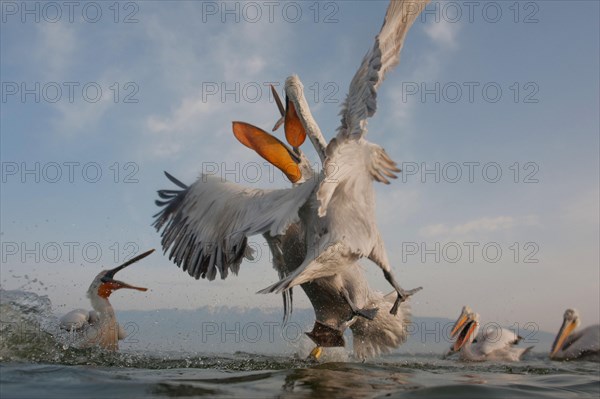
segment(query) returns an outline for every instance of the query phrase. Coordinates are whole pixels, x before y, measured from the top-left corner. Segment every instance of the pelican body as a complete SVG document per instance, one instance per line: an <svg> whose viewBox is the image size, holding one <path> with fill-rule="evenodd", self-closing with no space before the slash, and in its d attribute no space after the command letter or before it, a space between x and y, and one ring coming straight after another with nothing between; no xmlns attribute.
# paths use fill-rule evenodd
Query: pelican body
<svg viewBox="0 0 600 399"><path fill-rule="evenodd" d="M155 216L154 226L162 235L161 244L173 262L196 279L203 278L214 280L217 274L226 279L230 271L236 275L243 259L251 255L247 243L248 237L258 234L265 235L274 254L281 237L296 245L290 249L279 249L284 262L274 260L280 276L279 282L258 292L278 292L284 295L284 308L291 299L291 287L302 285L316 310L319 334L324 326L339 330L352 325L359 335L376 334L364 325L374 315L368 310L361 315L362 304L377 303L394 317L380 321L380 325L402 325L406 315L397 315L402 302L421 288L404 291L394 279L381 236L375 224L375 203L373 181L388 183L399 170L382 148L365 140L366 120L375 113L376 91L387 72L397 63L406 33L428 0L411 1L403 0L390 2L382 29L351 83L349 93L342 110L342 123L337 136L327 144L311 114L303 94L303 86L297 76L288 77L285 85L286 101L285 108L278 102L283 115L276 127L284 123L286 137L291 149L270 134L244 122L233 122L234 135L241 143L255 151L285 173L294 186L290 189L266 190L246 188L211 175L203 175L189 187L167 174L168 178L184 190L160 190L157 205L165 207ZM378 265L397 293L396 299L390 304L389 297L369 292L355 262L366 256ZM307 134L325 167L320 174L311 173L303 167L303 155L299 148ZM396 338L380 342L403 342L404 333ZM299 226L289 234L289 228ZM383 336L387 332L375 329ZM326 339L335 338L333 332Z"/></svg>
<svg viewBox="0 0 600 399"><path fill-rule="evenodd" d="M304 261L291 275L258 292L262 293L281 292L294 286L340 273L349 264L354 264L359 258L367 257L381 268L386 279L397 292L397 299L389 312L396 314L401 303L421 288L405 291L395 280L383 241L375 223L375 206L374 181L390 184L388 178L395 178L399 170L382 147L365 140L367 119L375 114L376 106L376 93L387 72L398 63L400 53L407 31L428 1L418 1L392 1L387 10L384 23L372 49L364 58L350 85L350 89L341 112L342 120L336 137L330 141L320 154L324 167L310 194L299 211L300 217L307 228L306 235L307 255ZM290 99L303 127L313 137L317 127L304 98L302 84L295 75L286 80L286 93ZM418 13L414 11L417 4L422 6ZM320 141L318 135L313 141Z"/></svg>
<svg viewBox="0 0 600 399"><path fill-rule="evenodd" d="M522 356L533 348L533 346L525 348L517 347L516 346L522 338L509 329L488 326L480 332L479 314L473 313L469 307L465 306L462 311L453 328L451 335L456 340L449 353L458 352L461 360L466 361L485 361L489 360L510 361L517 361L521 360Z"/></svg>
<svg viewBox="0 0 600 399"><path fill-rule="evenodd" d="M573 309L567 309L564 314L563 322L556 337L551 349L550 358L554 360L581 360L600 361L600 325L592 325L578 331L573 331L581 324L578 312Z"/></svg>
<svg viewBox="0 0 600 399"><path fill-rule="evenodd" d="M76 346L84 348L94 346L98 346L104 349L114 351L118 350L118 341L124 339L127 335L123 328L117 322L114 310L109 301L110 295L116 290L124 288L146 292L147 288L134 286L114 279L114 275L124 268L150 255L154 250L154 248L130 260L115 268L108 270L104 270L95 277L87 291L87 295L91 302L93 310L77 309L72 311L60 318L60 328L69 331L74 337Z"/></svg>
<svg viewBox="0 0 600 399"><path fill-rule="evenodd" d="M334 276L320 278L300 285L309 299L315 312L316 321L312 331L307 334L317 346L311 353L312 358L319 359L320 347L331 347L346 346L343 334L346 328L350 328L353 335L353 345L354 355L361 360L388 352L405 342L407 338L407 326L410 321L410 309L407 303L402 303L399 314L393 315L389 312L394 302L393 294L385 296L380 292L371 290L358 263L353 263ZM303 262L305 249L302 232L302 223L291 225L285 235L269 240L269 246L279 245L279 249L272 250L274 257L273 261L276 269L283 271L283 275L290 274Z"/></svg>
<svg viewBox="0 0 600 399"><path fill-rule="evenodd" d="M342 269L339 274L318 279L301 285L312 304L315 312L316 320L313 330L307 334L317 345L310 356L318 360L321 347L345 346L343 335L345 329L351 326L354 337L354 352L357 357L364 358L388 351L398 346L406 340L406 325L410 316L408 305L403 306L400 314L396 316L377 315L379 307L389 311L391 305L389 297L385 298L381 293L371 291L358 264L354 263ZM165 172L166 176L184 190L160 190L159 195L169 201L157 201L157 205L167 205L158 215L155 225L158 230L166 222L168 227L163 231L163 240L169 236L171 229L180 228L178 224L173 224L171 220L184 216L184 212L194 203L195 213L212 214L200 207L203 203L215 208L207 188L208 178L203 176L190 187ZM283 234L273 235L268 232L263 233L273 256L273 265L281 279L290 274L303 262L306 256L305 234L306 228L301 219L288 226ZM251 125L234 121L234 133L239 140L262 155L260 150L252 141L274 143L273 139L267 137L268 133ZM300 149L295 146L292 151L281 143L276 144L283 150L293 154L299 161L300 176L296 181L295 186L311 179L314 174L309 162ZM219 243L219 226L211 226L212 221L205 218L193 222L199 224L188 228L210 232ZM292 288L283 292L284 323L292 310ZM232 198L223 190L224 186L211 179L210 195L217 195L220 191L222 200L228 203ZM286 131L290 123L289 110L285 110L276 92L273 92L283 118L276 124L276 128L285 121ZM181 266L196 278L202 277L215 278L209 273L204 275L195 273L193 269L189 269L183 257ZM243 239L238 245L237 253L249 257L249 248ZM369 329L364 323L374 319L373 325ZM195 187L204 187L202 191L196 195ZM318 152L321 142L314 140ZM380 331L376 325L384 327L387 332ZM287 176L293 182L295 173ZM273 157L265 156L267 160L272 161ZM240 188L240 193L247 193ZM233 188L233 184L225 183ZM257 192L266 193L262 190Z"/></svg>

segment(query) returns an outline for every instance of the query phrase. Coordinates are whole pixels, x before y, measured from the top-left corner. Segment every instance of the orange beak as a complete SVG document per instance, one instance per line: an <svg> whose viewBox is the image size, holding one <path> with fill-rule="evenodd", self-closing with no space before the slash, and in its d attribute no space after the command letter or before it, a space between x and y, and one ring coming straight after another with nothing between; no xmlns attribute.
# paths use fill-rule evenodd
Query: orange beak
<svg viewBox="0 0 600 399"><path fill-rule="evenodd" d="M146 257L155 251L152 249L141 254L118 266L106 272L106 274L102 277L100 285L98 289L98 294L100 297L107 298L115 291L122 288L133 289L141 291L147 291L147 288L141 287L133 286L121 281L114 279L114 275L118 272L136 262Z"/></svg>
<svg viewBox="0 0 600 399"><path fill-rule="evenodd" d="M110 280L101 284L98 290L98 294L100 297L107 298L115 291L122 288L133 289L140 291L147 291L147 288L134 286L128 284L117 280Z"/></svg>
<svg viewBox="0 0 600 399"><path fill-rule="evenodd" d="M552 346L550 357L554 356L562 347L565 341L577 326L575 322L573 321L564 320L562 325Z"/></svg>
<svg viewBox="0 0 600 399"><path fill-rule="evenodd" d="M301 179L302 174L298 166L298 162L294 159L295 155L278 139L263 130L248 123L235 121L233 124L233 132L235 136L243 145L254 150L262 157L282 171L293 184Z"/></svg>
<svg viewBox="0 0 600 399"><path fill-rule="evenodd" d="M293 102L288 99L286 109L284 126L286 139L291 146L296 148L303 144L306 138L306 132L296 112Z"/></svg>

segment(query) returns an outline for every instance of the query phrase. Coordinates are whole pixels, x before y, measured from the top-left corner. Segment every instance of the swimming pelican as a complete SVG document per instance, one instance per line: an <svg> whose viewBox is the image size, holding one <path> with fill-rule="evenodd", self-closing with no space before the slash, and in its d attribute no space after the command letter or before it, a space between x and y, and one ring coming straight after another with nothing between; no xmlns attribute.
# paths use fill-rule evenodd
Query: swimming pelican
<svg viewBox="0 0 600 399"><path fill-rule="evenodd" d="M373 47L365 57L351 82L349 93L341 110L342 119L337 136L329 142L322 157L324 164L323 172L319 177L315 190L300 211L305 226L309 226L307 233L307 255L304 261L291 275L258 292L263 293L284 291L294 286L320 278L335 275L362 257L367 257L381 268L387 281L393 286L397 293L397 299L389 312L396 314L401 302L422 288L405 291L395 280L381 236L375 224L375 204L373 180L389 184L388 178L396 178L395 173L400 172L383 148L365 140L367 119L375 114L376 106L376 93L387 72L398 63L400 51L409 28L429 0L417 1L392 1L388 7L383 25ZM299 87L297 94L286 91L304 128L309 133L316 124L302 94L302 85L297 77L291 77L291 82L286 82L286 87Z"/></svg>
<svg viewBox="0 0 600 399"><path fill-rule="evenodd" d="M600 361L600 325L593 325L578 331L573 332L580 324L580 319L577 311L573 309L567 309L564 314L563 322L552 346L550 358L554 360L570 360L579 359Z"/></svg>
<svg viewBox="0 0 600 399"><path fill-rule="evenodd" d="M148 288L136 287L114 279L114 275L121 270L151 254L154 248L130 260L115 268L108 270L104 270L98 274L92 282L87 292L94 310L90 311L79 309L73 310L60 318L60 327L74 334L77 346L83 347L98 346L105 349L114 351L118 350L118 341L124 339L127 335L125 331L117 322L114 310L108 299L111 294L116 290L123 288L144 291Z"/></svg>
<svg viewBox="0 0 600 399"><path fill-rule="evenodd" d="M490 360L519 361L524 354L531 350L533 346L525 348L514 347L522 338L510 330L492 326L486 326L483 331L478 333L480 324L479 319L479 314L472 312L468 306L464 306L451 332L451 337L457 339L451 348L450 353L458 352L461 360L468 361L483 361Z"/></svg>

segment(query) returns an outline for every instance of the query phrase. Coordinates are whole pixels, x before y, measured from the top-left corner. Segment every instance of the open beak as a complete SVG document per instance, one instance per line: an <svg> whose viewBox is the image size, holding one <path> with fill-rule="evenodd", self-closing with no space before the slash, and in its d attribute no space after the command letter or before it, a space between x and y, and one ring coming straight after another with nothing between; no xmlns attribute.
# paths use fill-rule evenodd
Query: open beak
<svg viewBox="0 0 600 399"><path fill-rule="evenodd" d="M460 332L453 347L453 351L459 351L466 343L471 341L470 337L471 338L475 331L478 325L477 321L466 318L470 321L465 326Z"/></svg>
<svg viewBox="0 0 600 399"><path fill-rule="evenodd" d="M576 323L574 320L570 320L564 319L564 320L553 344L550 356L554 356L563 346L566 339L573 331L576 327Z"/></svg>
<svg viewBox="0 0 600 399"><path fill-rule="evenodd" d="M469 319L469 312L468 312L466 307L463 307L461 314L455 323L455 324L450 334L452 339L453 338L454 338L458 332L462 329L462 327Z"/></svg>
<svg viewBox="0 0 600 399"><path fill-rule="evenodd" d="M281 118L277 121L272 130L273 132L275 131L284 123L285 119L285 109L283 105L280 97L273 85L270 85L272 94L273 94L275 100L279 111L281 116Z"/></svg>
<svg viewBox="0 0 600 399"><path fill-rule="evenodd" d="M296 112L293 102L286 98L287 101L284 126L286 139L289 144L296 148L303 144L306 138L306 132Z"/></svg>
<svg viewBox="0 0 600 399"><path fill-rule="evenodd" d="M306 138L306 132L297 114L294 104L286 97L286 105L285 110L279 95L275 89L271 84L271 90L276 102L282 118L278 120L272 130L275 131L284 123L285 134L287 142L293 147L296 148L300 147L304 142Z"/></svg>
<svg viewBox="0 0 600 399"><path fill-rule="evenodd" d="M243 122L233 121L233 132L235 136L243 145L254 150L262 157L282 171L291 182L295 183L302 178L302 174L298 165L300 162L300 158L282 142L270 134L259 128L250 124Z"/></svg>
<svg viewBox="0 0 600 399"><path fill-rule="evenodd" d="M98 291L99 296L106 298L108 298L113 291L124 288L137 290L140 291L147 291L147 288L134 286L118 280L114 280L114 275L121 270L130 265L146 257L156 250L153 249L139 255L124 263L108 271L101 279L102 283L99 288Z"/></svg>

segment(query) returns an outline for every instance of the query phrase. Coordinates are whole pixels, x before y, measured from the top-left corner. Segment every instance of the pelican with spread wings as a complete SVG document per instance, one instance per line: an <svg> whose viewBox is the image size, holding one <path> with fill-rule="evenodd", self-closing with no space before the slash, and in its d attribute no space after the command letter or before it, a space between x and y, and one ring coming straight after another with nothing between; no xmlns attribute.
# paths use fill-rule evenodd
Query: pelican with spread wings
<svg viewBox="0 0 600 399"><path fill-rule="evenodd" d="M323 347L345 346L344 331L349 326L352 330L355 356L362 359L384 353L399 346L407 337L406 325L410 320L410 312L407 304L403 304L398 315L392 315L387 312L393 305L392 297L370 289L358 264L353 263L344 268L337 275L321 278L301 285L314 308L316 319L313 330L306 334L317 344L310 357L319 359ZM288 179L296 185L309 180L315 173L299 147L307 136L294 111L294 103L289 100L284 107L277 93L273 92L282 117L273 130L284 124L287 140L292 149L262 129L243 122L233 122L233 131L239 141L285 171ZM193 204L190 209L205 214L210 214L209 209L216 209L206 189L199 189L208 183L201 177L192 186L188 187L167 173L167 177L184 190L159 190L159 196L167 201L157 201L157 204L166 206L157 216L155 225L159 231L166 222L163 234L163 246L168 249L166 242L170 229L179 226L173 220L184 216L189 204ZM306 228L300 220L289 225L283 234L273 235L269 232L263 233L273 256L273 265L281 278L290 275L306 258L305 234ZM323 153L324 141L318 127L310 130L311 139L318 153ZM292 311L292 288L283 292L284 322ZM195 268L190 268L184 257L178 265L195 277L214 278L214 274L196 273ZM287 80L286 89L292 96L297 97L299 88L292 85L296 78ZM214 241L222 241L226 233L217 226L213 226ZM223 186L215 183L211 195L221 190L237 186L232 183ZM190 229L199 229L194 223L213 223L205 217L199 221L190 222ZM249 256L249 247L242 240L240 252ZM298 164L281 162L282 154L290 157L287 161L298 159ZM215 271L218 267L215 263L206 265ZM224 198L228 198L228 191L223 191ZM200 210L202 206L209 207L205 212Z"/></svg>
<svg viewBox="0 0 600 399"><path fill-rule="evenodd" d="M240 142L253 149L283 172L294 185L291 189L270 190L250 189L210 175L203 175L190 187L167 175L181 190L160 190L157 204L165 207L156 216L155 227L162 232L162 245L174 262L193 277L213 280L218 273L225 279L230 272L237 273L243 258L251 256L247 238L258 233L273 238L286 236L288 230L300 222L304 229L304 244L300 266L290 268L281 281L260 292L289 292L292 287L325 279L335 280L349 271L359 258L368 257L382 268L385 276L397 292L397 298L387 307L390 314L397 315L401 302L419 289L404 291L394 279L381 237L375 225L373 180L387 183L398 169L382 148L365 140L366 119L374 114L376 91L388 70L397 63L406 33L428 0L418 1L393 1L387 11L384 24L371 51L367 55L351 83L350 92L344 105L342 124L336 138L327 144L311 114L303 94L302 84L295 75L286 80L286 106L282 120L291 149L272 136L241 122L234 122L234 133ZM308 134L326 168L319 174L306 172L304 157L299 148ZM338 282L333 285L343 298L345 285ZM293 263L284 256L284 263Z"/></svg>
<svg viewBox="0 0 600 399"><path fill-rule="evenodd" d="M264 293L284 291L294 286L323 277L335 275L346 265L366 256L381 268L387 281L393 286L397 293L397 299L389 312L395 315L401 302L422 288L405 291L395 280L381 236L375 223L375 208L374 181L388 184L399 170L383 148L365 140L367 121L376 112L376 93L387 72L398 63L400 52L409 28L428 1L392 1L388 8L383 25L373 47L364 58L350 85L350 89L341 112L342 120L336 137L331 140L321 155L324 165L323 171L315 183L315 188L300 211L300 215L307 227L307 256L302 264L293 273L271 286L258 292ZM303 97L299 95L292 97L297 115L306 131L311 131L316 124ZM302 86L297 78L285 86ZM415 12L415 4L421 6Z"/></svg>

